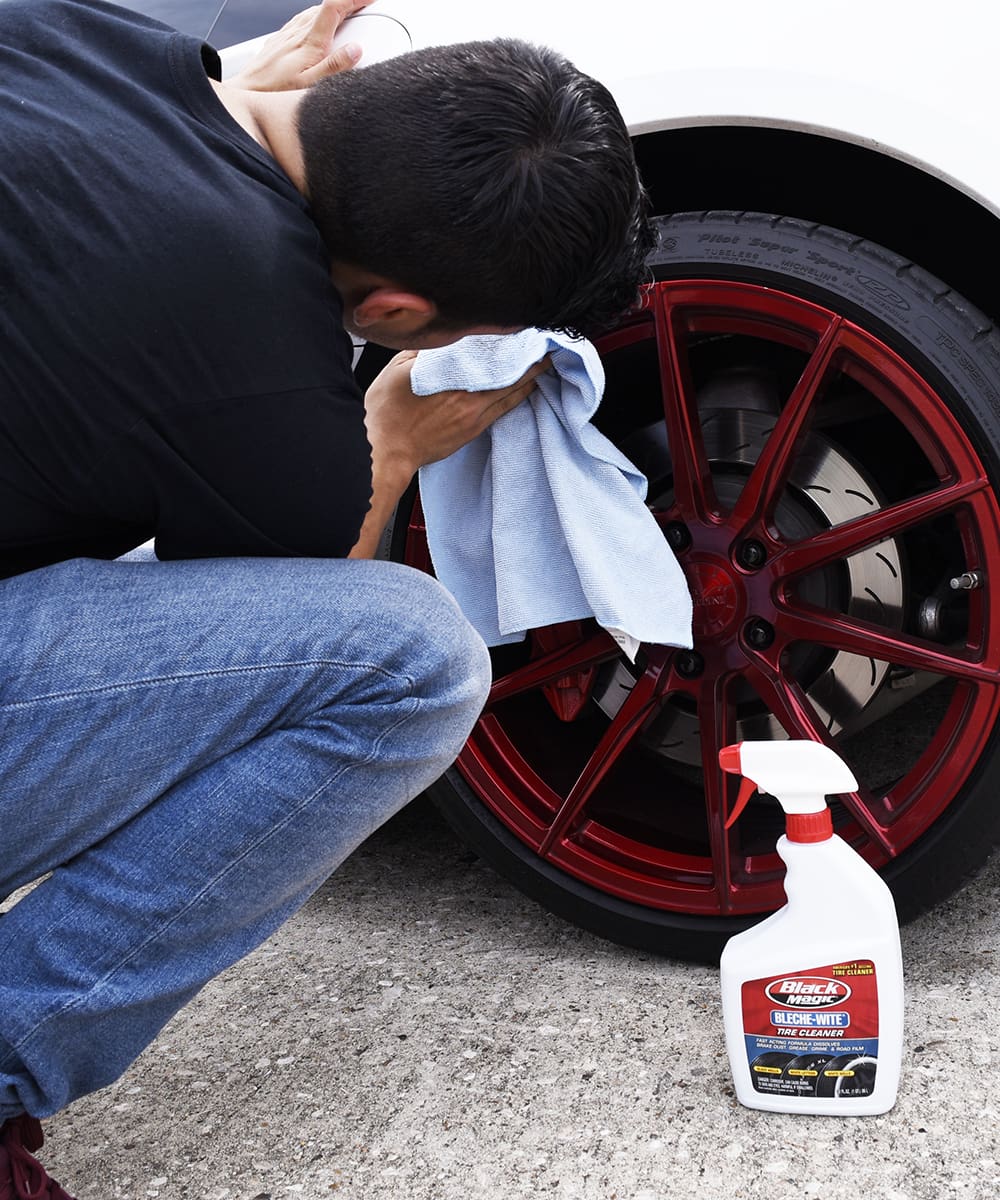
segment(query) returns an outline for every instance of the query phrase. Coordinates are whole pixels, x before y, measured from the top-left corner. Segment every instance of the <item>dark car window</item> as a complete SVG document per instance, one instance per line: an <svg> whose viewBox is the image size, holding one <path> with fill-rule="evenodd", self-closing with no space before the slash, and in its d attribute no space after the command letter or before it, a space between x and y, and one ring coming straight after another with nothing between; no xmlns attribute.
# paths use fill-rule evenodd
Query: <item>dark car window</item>
<svg viewBox="0 0 1000 1200"><path fill-rule="evenodd" d="M186 33L204 38L219 49L274 31L299 11L309 6L309 0L117 0L125 6L162 21Z"/></svg>
<svg viewBox="0 0 1000 1200"><path fill-rule="evenodd" d="M310 6L310 0L228 0L219 13L208 35L208 40L219 49L274 31L297 13Z"/></svg>
<svg viewBox="0 0 1000 1200"><path fill-rule="evenodd" d="M225 4L225 0L117 0L124 6L161 21L188 34L207 39L210 32ZM240 7L242 0L234 0L235 6Z"/></svg>

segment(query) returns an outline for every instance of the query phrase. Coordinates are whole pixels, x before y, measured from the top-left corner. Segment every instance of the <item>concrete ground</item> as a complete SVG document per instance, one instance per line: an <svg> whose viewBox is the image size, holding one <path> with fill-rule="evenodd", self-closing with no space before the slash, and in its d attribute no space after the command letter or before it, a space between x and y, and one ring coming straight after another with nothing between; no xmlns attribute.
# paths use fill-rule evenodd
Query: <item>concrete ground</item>
<svg viewBox="0 0 1000 1200"><path fill-rule="evenodd" d="M743 1109L734 1101L724 1049L715 969L663 961L615 947L563 924L514 891L460 845L422 800L377 834L279 935L210 986L172 1022L122 1081L47 1122L46 1165L81 1200L383 1200L519 1200L537 1195L585 1200L785 1199L984 1200L1000 1195L1000 1101L994 1085L1000 1068L997 889L1000 859L956 899L903 932L909 1013L901 1093L895 1109L886 1116L848 1119L769 1115Z"/></svg>

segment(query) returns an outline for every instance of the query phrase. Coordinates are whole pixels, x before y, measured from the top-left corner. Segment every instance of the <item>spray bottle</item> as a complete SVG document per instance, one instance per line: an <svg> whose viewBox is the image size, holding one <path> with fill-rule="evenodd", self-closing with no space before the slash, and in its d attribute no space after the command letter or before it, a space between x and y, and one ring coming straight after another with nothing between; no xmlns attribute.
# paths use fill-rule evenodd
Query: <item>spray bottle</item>
<svg viewBox="0 0 1000 1200"><path fill-rule="evenodd" d="M897 917L891 892L871 867L834 830L824 795L857 791L857 781L839 756L818 741L745 742L724 748L718 757L723 770L744 776L737 803L726 825L730 828L756 789L776 797L786 814L786 832L776 847L786 866L786 906L727 943L721 958L723 1013L728 1051L738 1099L743 1105L768 1111L840 1115L886 1113L895 1102L901 1064L903 1017L903 977Z"/></svg>

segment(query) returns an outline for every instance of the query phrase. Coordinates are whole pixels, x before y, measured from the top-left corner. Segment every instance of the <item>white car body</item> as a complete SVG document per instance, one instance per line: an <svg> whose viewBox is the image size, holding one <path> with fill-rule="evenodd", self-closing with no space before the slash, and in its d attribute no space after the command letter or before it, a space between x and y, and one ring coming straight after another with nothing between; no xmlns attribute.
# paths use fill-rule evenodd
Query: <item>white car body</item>
<svg viewBox="0 0 1000 1200"><path fill-rule="evenodd" d="M997 9L983 0L955 0L947 6L902 4L899 0L842 0L836 7L808 6L794 0L772 0L764 7L728 0L708 6L663 4L660 0L634 0L612 15L560 0L506 0L501 4L457 3L453 0L380 0L344 25L337 41L357 40L366 48L362 65L415 47L512 35L555 47L611 89L633 134L700 126L753 126L802 131L865 147L913 165L970 196L995 214L1000 214L1000 133L997 125L996 38L1000 25ZM255 52L262 38L224 51L227 71L233 71Z"/></svg>

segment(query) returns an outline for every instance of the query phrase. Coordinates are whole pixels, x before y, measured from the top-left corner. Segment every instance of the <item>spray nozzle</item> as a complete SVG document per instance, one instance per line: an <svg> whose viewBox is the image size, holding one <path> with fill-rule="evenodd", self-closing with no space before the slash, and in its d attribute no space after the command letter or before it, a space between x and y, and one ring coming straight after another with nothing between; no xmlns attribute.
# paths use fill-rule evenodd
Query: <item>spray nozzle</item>
<svg viewBox="0 0 1000 1200"><path fill-rule="evenodd" d="M838 755L822 743L806 740L748 741L725 747L719 752L719 764L723 771L744 776L736 803L724 826L730 829L756 790L775 796L789 817L808 817L825 813L821 831L818 823L815 832L828 836L831 829L825 799L826 795L856 791L858 785L854 776ZM803 836L792 840L819 840L818 836ZM807 827L801 822L799 832L805 835ZM793 827L789 821L789 836L793 837Z"/></svg>

